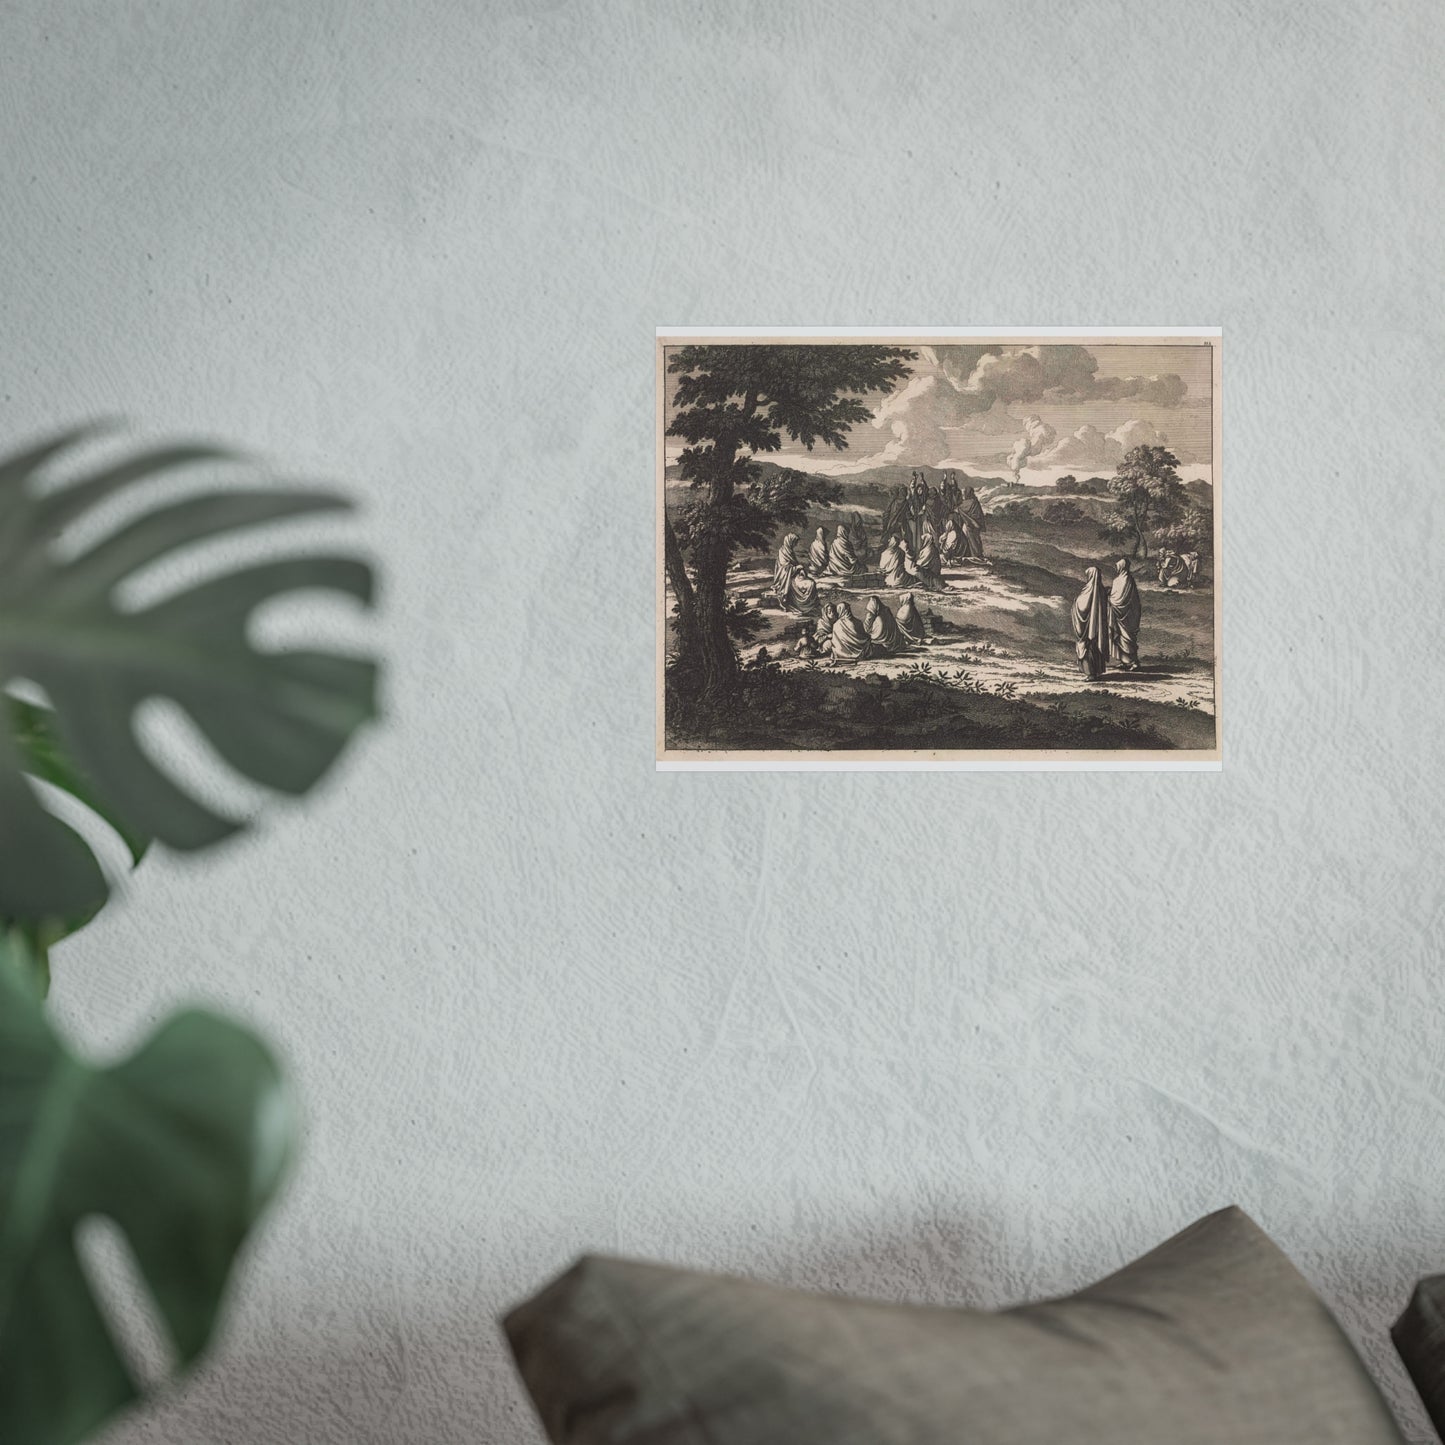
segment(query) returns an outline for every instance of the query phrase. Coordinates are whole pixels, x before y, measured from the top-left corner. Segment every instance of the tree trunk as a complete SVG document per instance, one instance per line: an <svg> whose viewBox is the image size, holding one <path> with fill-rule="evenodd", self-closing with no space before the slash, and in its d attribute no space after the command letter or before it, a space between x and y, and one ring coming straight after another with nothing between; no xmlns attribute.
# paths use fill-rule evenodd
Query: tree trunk
<svg viewBox="0 0 1445 1445"><path fill-rule="evenodd" d="M705 697L718 701L731 694L737 687L738 663L727 629L726 616L727 603L726 578L730 547L724 540L714 538L697 551L697 633L702 669L702 690Z"/></svg>
<svg viewBox="0 0 1445 1445"><path fill-rule="evenodd" d="M1146 503L1142 508L1136 507L1135 520L1136 544L1133 555L1137 558L1142 547L1144 560L1148 559L1147 527L1148 523L1148 507Z"/></svg>
<svg viewBox="0 0 1445 1445"><path fill-rule="evenodd" d="M666 572L673 592L677 608L675 631L679 661L684 667L700 664L696 599L691 581L688 576L681 547L670 519L664 515L664 547Z"/></svg>
<svg viewBox="0 0 1445 1445"><path fill-rule="evenodd" d="M738 659L727 630L727 573L733 546L721 519L734 494L733 471L738 444L737 437L718 439L714 445L714 471L708 487L708 505L716 513L712 525L703 528L702 539L694 546L695 600L698 645L702 667L702 693L705 698L716 703L729 697L737 691L739 672ZM750 394L744 403L742 419L750 418L757 406L757 394Z"/></svg>

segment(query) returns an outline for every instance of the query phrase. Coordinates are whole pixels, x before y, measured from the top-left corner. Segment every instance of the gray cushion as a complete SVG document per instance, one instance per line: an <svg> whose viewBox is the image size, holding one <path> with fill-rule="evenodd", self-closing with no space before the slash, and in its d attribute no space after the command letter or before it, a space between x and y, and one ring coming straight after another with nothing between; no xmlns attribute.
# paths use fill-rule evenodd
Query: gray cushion
<svg viewBox="0 0 1445 1445"><path fill-rule="evenodd" d="M1402 1438L1348 1340L1289 1260L1241 1211L1231 1208L1205 1218L1109 1278L1067 1298L995 1313L857 1301L611 1258L586 1258L505 1319L517 1364L551 1440L566 1445L1218 1445L1398 1445Z"/></svg>
<svg viewBox="0 0 1445 1445"><path fill-rule="evenodd" d="M1445 1275L1438 1275L1420 1281L1406 1309L1391 1331L1397 1350L1413 1381L1437 1432L1445 1441Z"/></svg>

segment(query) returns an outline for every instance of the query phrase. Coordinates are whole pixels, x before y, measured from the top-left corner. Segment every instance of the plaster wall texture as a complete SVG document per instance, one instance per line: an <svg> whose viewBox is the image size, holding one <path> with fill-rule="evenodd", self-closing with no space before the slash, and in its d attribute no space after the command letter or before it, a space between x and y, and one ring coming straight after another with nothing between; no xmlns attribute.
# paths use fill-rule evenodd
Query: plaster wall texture
<svg viewBox="0 0 1445 1445"><path fill-rule="evenodd" d="M298 475L341 478L366 504L350 531L383 559L387 716L316 797L206 860L151 859L124 900L56 955L56 1010L93 1050L123 1048L183 999L234 1009L276 1041L305 1103L306 1148L283 1203L248 1256L217 1353L185 1388L108 1432L109 1445L538 1441L493 1318L582 1250L616 1251L872 1296L992 1306L1079 1286L1227 1201L1245 1206L1291 1253L1346 1324L1416 1441L1429 1434L1385 1337L1416 1276L1444 1267L1445 1001L1441 778L1442 336L1440 6L1380 3L971 5L396 3L14 3L0 9L0 429L9 443L79 417L123 413L146 431L234 437ZM653 769L653 328L657 325L1214 325L1225 332L1225 771L1211 775L655 775Z"/></svg>

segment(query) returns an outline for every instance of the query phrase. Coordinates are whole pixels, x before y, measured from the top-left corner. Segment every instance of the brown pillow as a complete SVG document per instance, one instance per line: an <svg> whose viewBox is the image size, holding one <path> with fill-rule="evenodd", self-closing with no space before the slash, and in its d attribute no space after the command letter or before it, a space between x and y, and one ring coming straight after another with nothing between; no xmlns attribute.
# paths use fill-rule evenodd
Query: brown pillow
<svg viewBox="0 0 1445 1445"><path fill-rule="evenodd" d="M1072 1296L997 1313L864 1302L618 1259L587 1257L507 1317L504 1323L521 1375L555 1445L1226 1445L1400 1445L1402 1437L1346 1336L1284 1254L1237 1208L1208 1216L1114 1275Z"/></svg>
<svg viewBox="0 0 1445 1445"><path fill-rule="evenodd" d="M1407 1307L1391 1330L1396 1348L1412 1379L1437 1432L1445 1439L1445 1274L1420 1280Z"/></svg>

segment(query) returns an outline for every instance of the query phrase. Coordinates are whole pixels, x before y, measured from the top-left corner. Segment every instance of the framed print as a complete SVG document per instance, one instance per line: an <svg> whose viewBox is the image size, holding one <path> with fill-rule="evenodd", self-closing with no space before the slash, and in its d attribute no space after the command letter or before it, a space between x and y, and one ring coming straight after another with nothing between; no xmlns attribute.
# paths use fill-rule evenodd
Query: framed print
<svg viewBox="0 0 1445 1445"><path fill-rule="evenodd" d="M659 332L657 336L657 707L659 768L1214 767L1219 766L1220 332L1172 331Z"/></svg>

